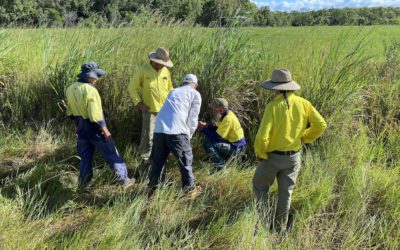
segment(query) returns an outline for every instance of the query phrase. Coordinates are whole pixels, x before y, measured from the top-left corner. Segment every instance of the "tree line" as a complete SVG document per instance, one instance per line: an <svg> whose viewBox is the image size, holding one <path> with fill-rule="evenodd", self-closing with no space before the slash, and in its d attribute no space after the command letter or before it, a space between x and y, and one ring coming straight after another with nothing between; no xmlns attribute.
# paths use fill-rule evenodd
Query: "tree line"
<svg viewBox="0 0 400 250"><path fill-rule="evenodd" d="M266 7L259 8L249 0L127 0L0 0L0 27L73 27L79 25L119 26L132 24L140 16L156 16L165 20L172 20L205 26L224 26L233 21L248 26L303 26L326 25L391 25L400 24L400 8L387 7L331 9L303 12L275 12Z"/></svg>

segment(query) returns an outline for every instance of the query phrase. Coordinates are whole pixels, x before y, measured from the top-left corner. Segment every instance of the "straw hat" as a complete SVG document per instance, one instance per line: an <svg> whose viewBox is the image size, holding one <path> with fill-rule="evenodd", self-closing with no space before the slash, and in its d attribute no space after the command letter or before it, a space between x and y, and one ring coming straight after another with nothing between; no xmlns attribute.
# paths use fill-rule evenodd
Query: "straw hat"
<svg viewBox="0 0 400 250"><path fill-rule="evenodd" d="M171 60L170 61L169 53L168 49L164 48L159 48L155 51L150 53L149 55L149 59L154 62L165 66L168 67L173 67L173 64Z"/></svg>
<svg viewBox="0 0 400 250"><path fill-rule="evenodd" d="M275 90L290 91L299 90L301 87L294 81L292 79L291 73L286 69L275 69L272 74L272 75L271 79L266 81L261 84L262 87L269 90Z"/></svg>

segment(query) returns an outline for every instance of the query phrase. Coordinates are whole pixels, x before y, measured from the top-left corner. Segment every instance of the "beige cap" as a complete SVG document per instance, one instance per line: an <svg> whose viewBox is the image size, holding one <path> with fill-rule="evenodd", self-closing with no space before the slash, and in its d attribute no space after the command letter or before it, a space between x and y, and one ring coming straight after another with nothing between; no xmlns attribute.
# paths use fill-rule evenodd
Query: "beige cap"
<svg viewBox="0 0 400 250"><path fill-rule="evenodd" d="M214 98L212 105L216 107L225 108L223 109L228 109L228 101L224 98L216 98L215 100Z"/></svg>

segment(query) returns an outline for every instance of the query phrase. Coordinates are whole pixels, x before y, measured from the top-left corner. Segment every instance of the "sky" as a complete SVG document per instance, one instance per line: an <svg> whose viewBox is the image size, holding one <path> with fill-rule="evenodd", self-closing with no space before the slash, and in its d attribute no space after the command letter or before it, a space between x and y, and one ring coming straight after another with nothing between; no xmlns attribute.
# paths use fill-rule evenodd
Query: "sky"
<svg viewBox="0 0 400 250"><path fill-rule="evenodd" d="M400 0L320 0L322 1L314 0L251 0L259 6L269 6L271 10L276 11L299 11L314 10L332 8L360 7L373 7L382 6L387 7L391 6L396 7L400 7Z"/></svg>

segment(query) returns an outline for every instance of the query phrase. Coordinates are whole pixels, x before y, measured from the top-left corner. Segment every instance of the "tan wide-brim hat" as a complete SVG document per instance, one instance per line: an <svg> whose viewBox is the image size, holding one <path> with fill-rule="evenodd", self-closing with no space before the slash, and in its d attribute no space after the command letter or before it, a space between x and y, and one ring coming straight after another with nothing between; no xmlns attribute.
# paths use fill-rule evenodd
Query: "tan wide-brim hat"
<svg viewBox="0 0 400 250"><path fill-rule="evenodd" d="M156 51L149 53L149 59L154 62L165 66L171 68L169 67L173 67L173 64L171 60L170 61L169 53L168 49L164 48L158 48Z"/></svg>
<svg viewBox="0 0 400 250"><path fill-rule="evenodd" d="M275 69L272 74L272 75L271 79L264 82L260 85L264 88L270 90L292 91L301 89L300 85L294 81L292 79L291 73L286 69Z"/></svg>

